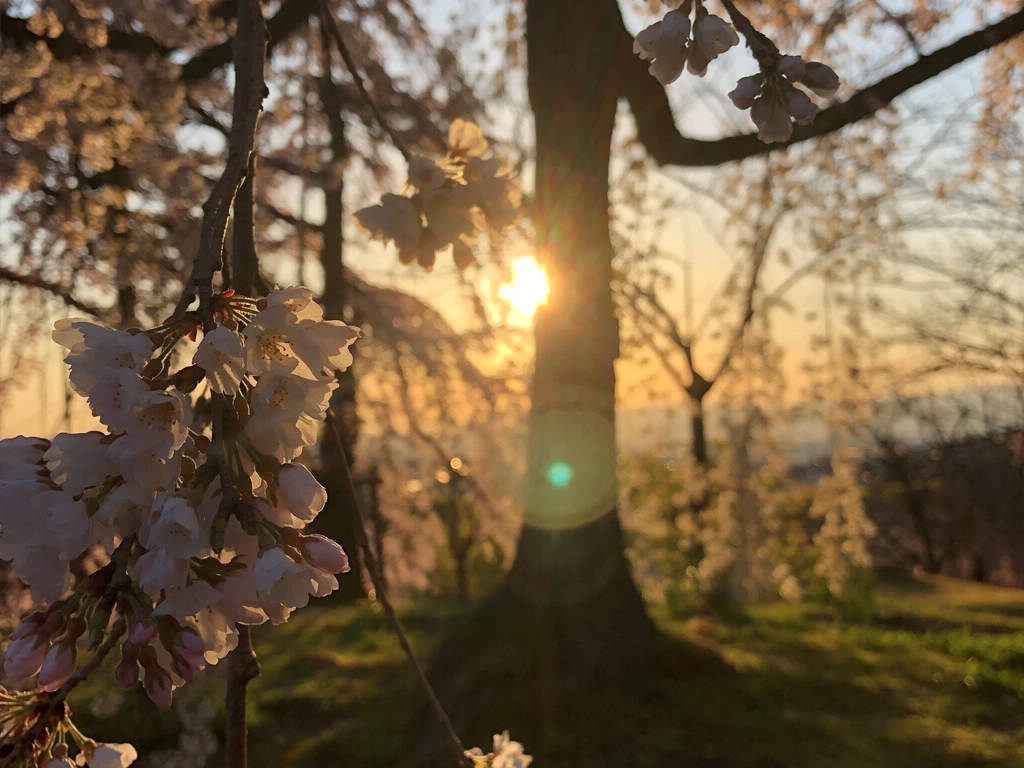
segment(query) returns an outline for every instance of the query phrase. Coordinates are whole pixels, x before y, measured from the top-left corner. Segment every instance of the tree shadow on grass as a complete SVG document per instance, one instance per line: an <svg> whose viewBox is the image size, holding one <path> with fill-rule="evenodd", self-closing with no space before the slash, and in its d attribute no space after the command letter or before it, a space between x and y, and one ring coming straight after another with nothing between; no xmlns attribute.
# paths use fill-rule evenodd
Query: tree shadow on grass
<svg viewBox="0 0 1024 768"><path fill-rule="evenodd" d="M501 658L467 660L466 677L486 682L486 689L473 692L478 712L464 730L468 744L489 745L491 733L507 728L526 748L539 768L659 768L664 765L697 768L861 768L866 766L892 768L967 768L995 764L973 754L953 753L944 739L919 737L901 726L918 715L905 692L873 684L874 667L855 653L823 648L795 640L772 639L773 658L758 667L737 671L709 648L666 638L641 668L633 668L630 675L575 689L533 679L510 667L500 674ZM418 768L447 764L440 753L412 753L400 765Z"/></svg>

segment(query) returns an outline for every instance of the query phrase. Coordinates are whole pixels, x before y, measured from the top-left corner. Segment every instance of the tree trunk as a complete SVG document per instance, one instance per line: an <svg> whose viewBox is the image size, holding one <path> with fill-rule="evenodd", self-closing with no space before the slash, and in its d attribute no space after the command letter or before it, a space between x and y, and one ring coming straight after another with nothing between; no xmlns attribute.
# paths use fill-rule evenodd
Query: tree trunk
<svg viewBox="0 0 1024 768"><path fill-rule="evenodd" d="M338 486L342 477L337 463L346 460L339 453L330 434L325 430L321 443L320 479L328 491L328 504L318 517L319 525L324 533L340 543L348 556L352 573L339 580L339 588L333 599L349 601L365 597L366 591L362 577L362 555L359 545L357 515L344 502L345 495ZM346 320L345 312L347 296L343 259L343 180L339 170L337 177L324 188L325 215L322 233L321 263L324 275L323 301L326 319ZM339 387L331 396L330 407L335 415L345 453L350 465L354 462L355 448L358 432L358 421L356 417L356 384L353 365L338 376ZM325 56L326 66L320 85L320 97L329 130L333 167L340 170L347 155L347 148L340 95L330 73L329 57ZM329 43L323 40L324 50L329 50Z"/></svg>
<svg viewBox="0 0 1024 768"><path fill-rule="evenodd" d="M707 451L703 397L699 398L691 397L690 405L691 411L691 449L693 458L697 466L707 469L710 464Z"/></svg>
<svg viewBox="0 0 1024 768"><path fill-rule="evenodd" d="M608 215L608 167L618 95L618 65L607 53L612 41L602 39L617 30L619 10L613 1L588 5L586 23L581 23L579 4L568 0L530 0L527 5L528 86L535 119L537 161L534 215L539 253L551 282L548 302L538 310L535 328L536 352L529 431L525 518L516 560L508 579L509 587L554 604L588 599L616 580L629 582L637 617L646 617L626 564L617 512L614 361L618 355L618 327L611 294L611 248Z"/></svg>
<svg viewBox="0 0 1024 768"><path fill-rule="evenodd" d="M560 718L579 703L579 692L610 681L644 659L657 636L629 570L617 508L614 362L618 353L618 330L610 288L612 251L608 215L608 171L621 68L607 53L612 47L607 37L622 27L614 0L588 4L584 14L573 0L528 0L527 7L528 86L535 119L537 159L534 214L540 258L546 268L550 285L549 301L536 315L536 358L529 429L525 516L514 564L503 584L468 622L442 644L435 657L434 676L456 725L483 739L499 711L478 703L504 679L516 679L518 690L501 694L502 727L523 728L527 743L543 752L542 741L558 732Z"/></svg>

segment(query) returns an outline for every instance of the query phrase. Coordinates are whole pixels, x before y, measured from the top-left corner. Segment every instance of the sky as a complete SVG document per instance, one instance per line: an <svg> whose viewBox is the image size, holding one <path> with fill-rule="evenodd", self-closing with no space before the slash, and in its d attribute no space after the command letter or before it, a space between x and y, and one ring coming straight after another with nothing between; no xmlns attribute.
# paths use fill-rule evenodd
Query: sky
<svg viewBox="0 0 1024 768"><path fill-rule="evenodd" d="M670 223L653 238L672 260L691 263L693 315L699 318L707 309L706 297L717 294L735 259L721 241L730 235L708 210L683 205L670 216ZM399 265L392 249L361 242L353 227L347 256L366 279L404 289L437 306L457 328L467 323L467 288L457 279L454 267L442 258L433 273L425 274L416 268ZM752 67L746 52L736 49L725 55L706 82L683 81L669 90L682 126L693 135L720 135L749 127L745 116L723 103L722 97L738 76ZM44 433L61 427L64 419L64 391L57 347L43 356L45 363L12 399L0 418L0 437L41 428ZM821 331L819 318L808 320L809 313L822 305L822 287L811 279L795 289L788 297L800 311L790 314L776 313L774 328L785 349L787 372L796 378L810 353L810 336ZM500 312L502 286L510 280L509 267L531 254L528 244L518 239L505 244L503 270L486 267L473 275L483 293ZM913 104L941 99L948 103L952 93L969 90L979 73L976 61L909 95L904 101ZM459 12L461 24L472 18L499 22L503 13L500 6L467 7L447 0L433 0L428 21L440 34L450 29L449 14ZM493 110L483 128L495 136L511 136L521 129L519 115L499 106ZM626 364L619 366L624 406L647 405L646 397L632 394L634 379L643 381L650 373ZM476 43L459 51L467 66L494 41L485 30ZM683 305L679 280L662 294L666 304L676 310L682 323ZM706 182L708 174L669 171L663 175L670 188L676 176L691 182ZM624 3L628 26L635 31L644 24L633 3ZM80 429L86 416L82 402L71 403L72 425ZM877 76L879 64L864 64L852 79L859 81ZM964 17L947 26L947 38L976 21ZM766 271L765 281L778 283L786 271L775 264ZM530 319L522 312L511 311L505 319L518 326L528 325ZM315 195L310 195L310 217L321 215ZM349 198L346 202L352 209L374 202ZM796 249L796 244L782 235L778 248ZM890 57L879 66L890 69L900 63ZM920 301L899 297L899 291L890 294L895 301ZM680 201L689 197L678 184ZM284 270L280 279L288 283L290 275ZM529 181L529 167L523 177ZM314 268L311 282L317 282Z"/></svg>

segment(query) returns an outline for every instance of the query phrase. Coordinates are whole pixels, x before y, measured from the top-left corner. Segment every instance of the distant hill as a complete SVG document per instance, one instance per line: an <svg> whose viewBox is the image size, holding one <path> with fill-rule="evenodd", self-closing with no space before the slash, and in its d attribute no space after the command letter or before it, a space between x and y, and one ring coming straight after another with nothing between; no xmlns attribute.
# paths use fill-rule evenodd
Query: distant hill
<svg viewBox="0 0 1024 768"><path fill-rule="evenodd" d="M929 443L930 433L912 413L925 414L943 432L970 435L1018 425L1024 422L1024 389L1011 385L977 388L918 397L902 401L890 397L873 402L873 428L888 432L913 445ZM659 405L620 409L617 416L617 428L620 450L629 453L653 452L668 458L680 457L688 451L691 431L689 409L683 404ZM810 463L829 453L830 432L823 403L802 403L787 407L775 430L775 438L791 462L795 464ZM735 406L706 405L708 441L712 448L726 438L723 424Z"/></svg>

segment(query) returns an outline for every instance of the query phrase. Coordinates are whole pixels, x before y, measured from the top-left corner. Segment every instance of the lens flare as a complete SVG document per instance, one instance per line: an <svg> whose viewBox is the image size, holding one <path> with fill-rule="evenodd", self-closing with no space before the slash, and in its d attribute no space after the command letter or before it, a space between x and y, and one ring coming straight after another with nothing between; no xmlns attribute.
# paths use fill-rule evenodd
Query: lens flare
<svg viewBox="0 0 1024 768"><path fill-rule="evenodd" d="M572 482L573 472L571 466L567 463L563 461L558 461L551 464L548 468L547 474L548 482L553 486L557 488L565 488Z"/></svg>

